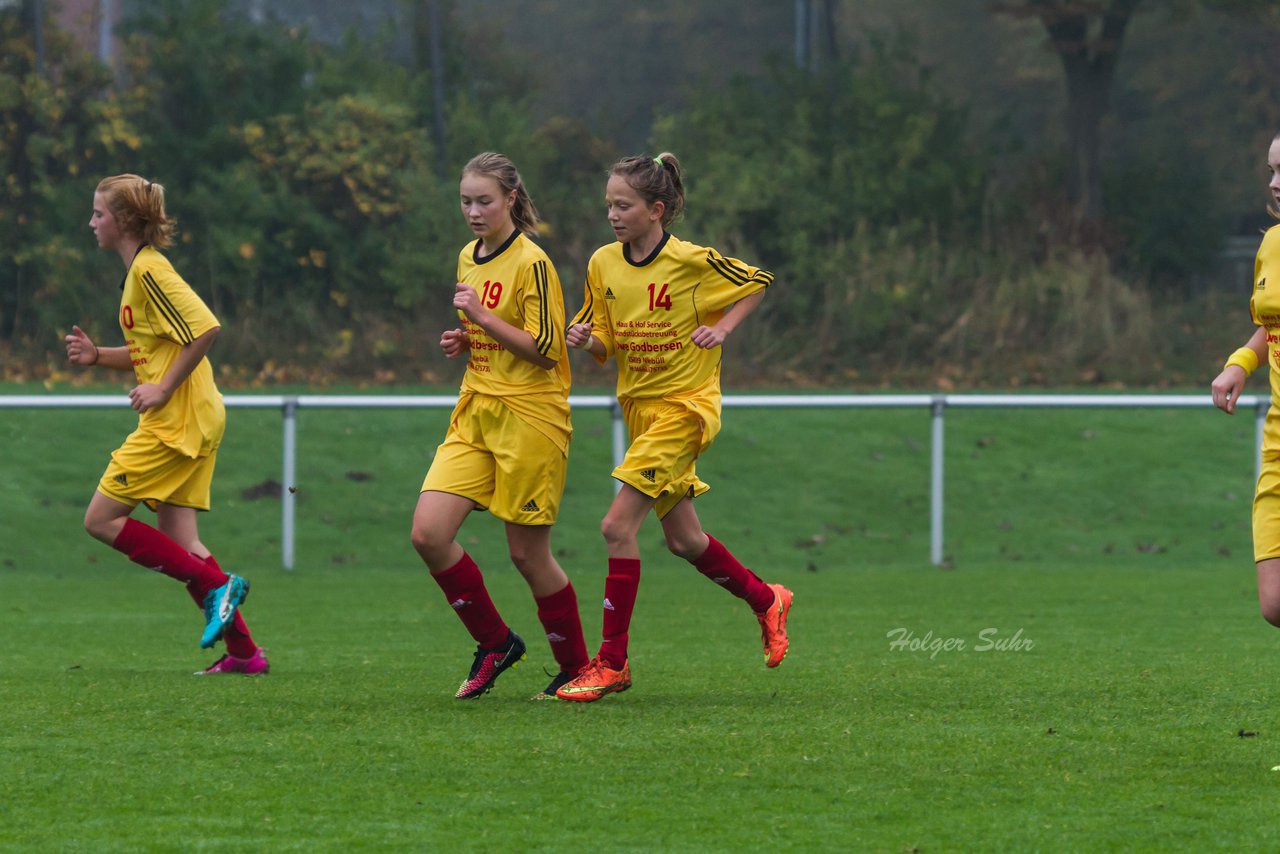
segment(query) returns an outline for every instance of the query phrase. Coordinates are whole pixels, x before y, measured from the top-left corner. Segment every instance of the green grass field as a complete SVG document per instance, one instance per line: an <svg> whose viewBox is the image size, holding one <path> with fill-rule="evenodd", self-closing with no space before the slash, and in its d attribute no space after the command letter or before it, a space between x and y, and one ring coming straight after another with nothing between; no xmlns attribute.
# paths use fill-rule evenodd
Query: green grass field
<svg viewBox="0 0 1280 854"><path fill-rule="evenodd" d="M947 569L928 565L928 417L923 411L727 411L725 431L700 468L714 490L698 503L705 526L765 577L795 590L791 655L776 672L763 668L751 613L663 550L656 524L644 530L645 572L632 633L633 690L591 705L527 702L551 665L527 590L507 561L498 524L476 515L462 531L508 621L530 641L530 657L478 702L451 699L470 661L471 643L407 543L410 511L447 414L428 411L308 411L301 414L297 569L279 568L279 504L259 487L279 475L280 414L233 409L203 536L223 563L254 582L245 613L272 659L266 679L190 677L213 658L197 648L201 619L177 584L136 567L83 534L79 520L107 455L134 423L130 411L0 411L0 505L5 547L0 568L0 848L17 851L562 850L703 851L780 850L922 851L1275 850L1280 731L1271 702L1277 635L1257 617L1247 518L1252 476L1252 420L1205 411L966 410L947 415ZM579 412L565 505L553 543L579 591L590 648L595 649L605 566L597 522L610 497L607 414Z"/></svg>

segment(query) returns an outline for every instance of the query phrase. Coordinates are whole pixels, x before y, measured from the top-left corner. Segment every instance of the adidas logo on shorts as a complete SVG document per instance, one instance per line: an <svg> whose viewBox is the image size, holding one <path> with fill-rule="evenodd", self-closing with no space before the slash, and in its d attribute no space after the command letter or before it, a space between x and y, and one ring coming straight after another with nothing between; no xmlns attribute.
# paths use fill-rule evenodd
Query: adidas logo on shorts
<svg viewBox="0 0 1280 854"><path fill-rule="evenodd" d="M650 483L656 483L656 469L646 469L641 471L641 476Z"/></svg>
<svg viewBox="0 0 1280 854"><path fill-rule="evenodd" d="M538 506L534 500L530 500L521 508L523 512L538 512L540 508Z"/></svg>
<svg viewBox="0 0 1280 854"><path fill-rule="evenodd" d="M122 485L127 486L127 475L123 473L117 475L112 479Z"/></svg>

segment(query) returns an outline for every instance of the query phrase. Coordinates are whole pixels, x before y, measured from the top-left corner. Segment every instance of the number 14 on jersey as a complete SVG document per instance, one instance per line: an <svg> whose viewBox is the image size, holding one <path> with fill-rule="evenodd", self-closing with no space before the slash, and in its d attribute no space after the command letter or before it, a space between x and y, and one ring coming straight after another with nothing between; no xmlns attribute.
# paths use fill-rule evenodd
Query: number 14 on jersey
<svg viewBox="0 0 1280 854"><path fill-rule="evenodd" d="M660 287L655 283L648 284L649 300L649 310L652 312L659 308L669 311L672 307L671 297L668 293L668 283L663 283Z"/></svg>

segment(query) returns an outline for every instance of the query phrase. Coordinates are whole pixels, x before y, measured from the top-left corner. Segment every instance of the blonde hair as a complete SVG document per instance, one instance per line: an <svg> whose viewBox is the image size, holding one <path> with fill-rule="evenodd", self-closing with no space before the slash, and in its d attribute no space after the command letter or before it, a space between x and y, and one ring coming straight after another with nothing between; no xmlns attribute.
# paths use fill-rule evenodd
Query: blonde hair
<svg viewBox="0 0 1280 854"><path fill-rule="evenodd" d="M171 245L176 228L176 221L165 213L165 194L163 185L134 174L123 174L103 179L97 186L96 192L102 195L104 204L116 221L122 232L140 238L156 248L164 248Z"/></svg>
<svg viewBox="0 0 1280 854"><path fill-rule="evenodd" d="M505 195L515 191L515 199L511 209L511 218L517 230L529 235L537 234L540 219L537 211L519 173L511 160L504 155L496 152L483 152L473 157L462 170L462 175L474 174L493 178L499 185Z"/></svg>
<svg viewBox="0 0 1280 854"><path fill-rule="evenodd" d="M681 164L673 153L665 152L653 157L646 154L624 158L611 167L610 174L620 176L651 206L659 200L665 205L662 220L664 228L681 215L685 205L685 193L683 185Z"/></svg>

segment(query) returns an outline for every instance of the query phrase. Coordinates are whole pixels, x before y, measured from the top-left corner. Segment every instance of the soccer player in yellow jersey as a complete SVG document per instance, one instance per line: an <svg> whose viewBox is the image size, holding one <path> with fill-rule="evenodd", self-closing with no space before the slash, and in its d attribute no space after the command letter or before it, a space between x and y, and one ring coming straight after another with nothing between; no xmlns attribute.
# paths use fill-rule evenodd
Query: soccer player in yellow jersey
<svg viewBox="0 0 1280 854"><path fill-rule="evenodd" d="M99 348L78 325L65 338L69 361L82 366L98 365L134 374L137 384L128 394L133 408L139 413L138 427L113 454L86 512L84 523L88 533L139 563L185 583L190 596L204 609L206 622L200 645L207 649L223 638L228 653L199 674L265 674L269 668L266 656L253 640L238 610L250 587L244 578L224 573L198 535L197 512L209 509L211 480L225 425L225 412L207 355L220 329L217 319L159 251L170 244L176 223L165 212L163 186L130 173L102 180L95 191L90 225L101 248L118 253L126 269L118 318L125 346ZM158 529L130 517L139 502L156 511Z"/></svg>
<svg viewBox="0 0 1280 854"><path fill-rule="evenodd" d="M650 510L658 514L669 550L691 562L698 571L748 603L760 623L766 666L777 667L788 652L786 624L793 593L779 584L766 584L701 527L692 500L710 488L697 477L694 463L719 432L721 344L759 304L772 274L672 236L665 228L684 210L684 193L680 163L672 153L624 158L611 168L604 199L617 242L597 250L589 261L584 304L567 330L567 344L588 350L599 363L614 357L618 371L617 390L631 441L623 461L612 474L622 484L601 525L609 556L603 608L603 641L598 654L580 675L559 689L556 696L569 701L593 701L631 686L627 634L641 576L637 533Z"/></svg>
<svg viewBox="0 0 1280 854"><path fill-rule="evenodd" d="M538 214L515 166L502 154L485 152L469 160L460 179L461 212L476 237L459 254L454 299L461 325L444 333L440 345L448 358L470 356L450 425L425 478L413 519L412 543L477 646L470 671L455 694L460 699L476 698L490 690L499 675L525 657L523 638L509 628L493 604L477 564L455 540L462 523L473 509L486 509L504 522L511 560L529 585L559 672L533 699L553 699L556 690L579 672L588 662L574 588L550 550L550 530L556 519L563 490L571 430L568 400L570 373L564 350L564 309L560 281L545 252L527 236L537 230Z"/></svg>
<svg viewBox="0 0 1280 854"><path fill-rule="evenodd" d="M1280 226L1273 226L1264 235L1256 256L1253 293L1250 302L1251 318L1258 327L1246 344L1233 353L1211 385L1214 405L1232 415L1247 377L1263 361L1269 366L1271 403L1265 420L1260 474L1253 503L1252 522L1259 602L1264 620L1280 628ZM1268 208L1273 217L1280 219L1280 134L1271 141L1268 154L1272 203Z"/></svg>

